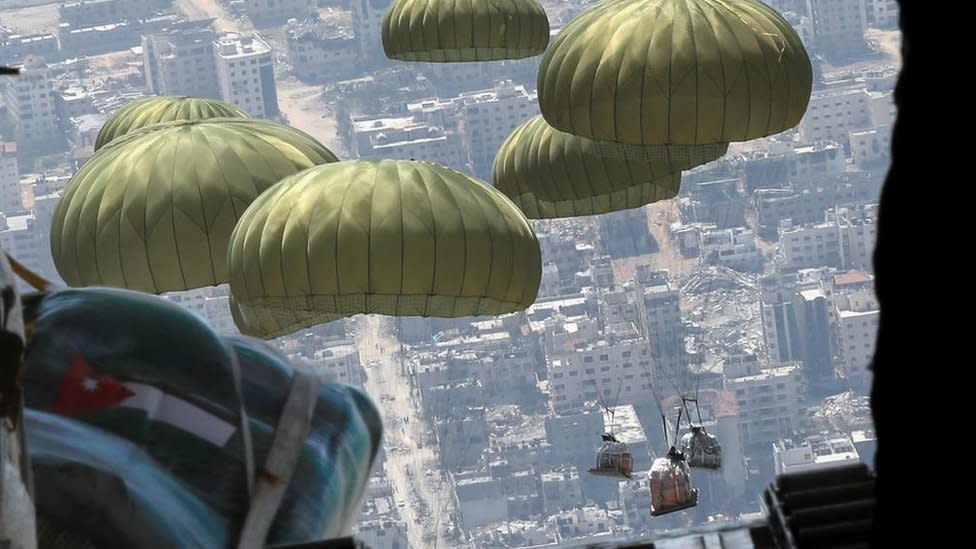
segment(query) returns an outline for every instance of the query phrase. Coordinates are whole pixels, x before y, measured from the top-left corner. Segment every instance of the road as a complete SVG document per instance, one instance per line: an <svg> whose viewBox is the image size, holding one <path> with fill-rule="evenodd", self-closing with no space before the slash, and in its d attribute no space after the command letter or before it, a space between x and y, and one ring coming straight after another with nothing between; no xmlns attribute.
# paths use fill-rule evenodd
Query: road
<svg viewBox="0 0 976 549"><path fill-rule="evenodd" d="M664 200L652 204L646 207L649 231L657 242L659 248L657 252L632 258L619 259L613 262L615 281L619 284L632 279L636 266L645 264L657 269L667 269L672 277L693 271L698 267L699 258L686 258L682 256L675 243L670 240L668 233L668 226L679 219L676 200Z"/></svg>
<svg viewBox="0 0 976 549"><path fill-rule="evenodd" d="M392 484L400 515L408 526L406 534L409 546L414 548L452 547L444 535L444 528L453 507L448 486L440 471L437 449L423 420L419 401L413 398L409 377L401 368L399 345L393 330L395 320L391 317L367 315L357 317L356 344L362 361L367 371L366 390L378 403L384 415L386 460L384 465L387 477Z"/></svg>
<svg viewBox="0 0 976 549"><path fill-rule="evenodd" d="M277 82L280 109L286 115L291 126L307 133L318 140L342 159L347 159L348 155L338 135L335 114L322 98L322 86L303 83L292 77L278 77Z"/></svg>
<svg viewBox="0 0 976 549"><path fill-rule="evenodd" d="M175 0L174 7L179 11L191 18L196 19L215 18L214 27L217 32L230 32L251 31L255 30L247 18L242 19L239 23L217 0Z"/></svg>

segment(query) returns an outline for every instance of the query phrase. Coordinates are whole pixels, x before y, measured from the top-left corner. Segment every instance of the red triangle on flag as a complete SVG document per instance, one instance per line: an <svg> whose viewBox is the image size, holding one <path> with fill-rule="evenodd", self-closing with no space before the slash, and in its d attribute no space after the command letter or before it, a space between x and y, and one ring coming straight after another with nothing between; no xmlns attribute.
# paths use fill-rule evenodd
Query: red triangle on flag
<svg viewBox="0 0 976 549"><path fill-rule="evenodd" d="M72 415L85 411L114 405L135 394L113 377L94 371L80 353L75 353L72 358L71 366L61 379L57 395L51 410L55 413L63 415Z"/></svg>

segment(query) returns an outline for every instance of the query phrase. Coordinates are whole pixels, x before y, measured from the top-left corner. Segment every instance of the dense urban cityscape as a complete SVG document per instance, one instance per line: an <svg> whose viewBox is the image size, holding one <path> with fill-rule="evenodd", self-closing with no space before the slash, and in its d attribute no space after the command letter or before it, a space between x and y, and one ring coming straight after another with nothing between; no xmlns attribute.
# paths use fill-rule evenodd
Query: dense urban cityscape
<svg viewBox="0 0 976 549"><path fill-rule="evenodd" d="M667 530L761 515L760 493L777 474L827 467L849 460L872 464L875 445L867 394L879 315L872 268L879 194L890 159L894 85L900 65L897 3L893 0L767 0L799 33L814 65L814 89L805 117L795 130L730 146L726 156L685 173L677 198L610 214L532 221L542 252L542 283L535 303L523 312L491 317L435 318L358 315L276 339L272 343L312 372L366 389L383 412L385 439L353 534L373 549L567 547L608 540L646 537ZM426 159L490 181L496 152L513 130L538 113L537 59L455 64L391 62L384 54L379 28L391 0L6 0L0 3L0 61L25 68L23 74L3 81L0 123L0 247L45 277L59 281L49 242L53 212L67 181L93 153L97 134L112 112L145 95L182 95L222 99L257 117L286 123L318 139L340 158ZM688 394L697 399L703 424L722 441L723 468L716 472L694 472L699 506L665 516L651 517L647 471L672 443L674 413ZM228 334L237 333L225 285L164 295ZM612 432L634 452L633 477L622 480L589 475L603 433ZM543 0L553 35L593 0Z"/></svg>

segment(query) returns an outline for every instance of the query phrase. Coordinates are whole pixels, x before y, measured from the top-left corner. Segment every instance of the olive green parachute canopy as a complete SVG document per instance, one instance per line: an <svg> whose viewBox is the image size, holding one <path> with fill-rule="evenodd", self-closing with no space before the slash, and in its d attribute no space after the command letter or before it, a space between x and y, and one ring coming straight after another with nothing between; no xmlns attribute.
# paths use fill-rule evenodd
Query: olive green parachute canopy
<svg viewBox="0 0 976 549"><path fill-rule="evenodd" d="M227 245L236 220L259 194L287 176L313 166L338 160L327 148L303 132L281 124L257 119L230 118L173 122L142 129L118 139L96 152L70 180L54 212L50 240L55 266L66 283L73 286L108 285L155 293L185 290L227 282Z"/></svg>
<svg viewBox="0 0 976 549"><path fill-rule="evenodd" d="M495 158L492 177L492 184L510 198L531 218L568 217L599 214L638 207L677 196L682 171L715 160L725 154L729 144L643 146L593 140L562 132L551 127L542 116L536 116L515 129L501 146Z"/></svg>
<svg viewBox="0 0 976 549"><path fill-rule="evenodd" d="M181 120L192 120L216 118L252 118L249 114L229 103L217 100L183 96L155 96L136 100L115 112L102 127L96 139L94 150L98 150L113 140L137 129L156 124Z"/></svg>
<svg viewBox="0 0 976 549"><path fill-rule="evenodd" d="M539 106L548 123L560 130L593 139L645 145L676 144L702 144L743 141L782 132L798 124L808 105L812 83L812 66L797 33L775 10L756 0L606 0L583 11L558 34L542 59L538 75Z"/></svg>
<svg viewBox="0 0 976 549"><path fill-rule="evenodd" d="M430 62L469 62L524 58L538 55L544 52L549 40L549 23L545 12L538 0L396 0L387 13L382 26L382 41L387 58L407 61Z"/></svg>
<svg viewBox="0 0 976 549"><path fill-rule="evenodd" d="M292 309L287 310L280 308L248 307L246 314L231 294L229 300L229 306L232 318L235 325L241 333L264 339L269 339L290 334L302 327L314 326L341 319L351 315L332 315L314 311L307 311Z"/></svg>
<svg viewBox="0 0 976 549"><path fill-rule="evenodd" d="M228 263L234 313L239 328L250 336L273 337L344 316L365 313L411 316L457 317L500 314L524 309L534 302L542 278L540 245L526 218L510 200L490 186L466 174L428 162L393 160L358 160L319 166L288 177L256 200L242 216L231 238Z"/></svg>

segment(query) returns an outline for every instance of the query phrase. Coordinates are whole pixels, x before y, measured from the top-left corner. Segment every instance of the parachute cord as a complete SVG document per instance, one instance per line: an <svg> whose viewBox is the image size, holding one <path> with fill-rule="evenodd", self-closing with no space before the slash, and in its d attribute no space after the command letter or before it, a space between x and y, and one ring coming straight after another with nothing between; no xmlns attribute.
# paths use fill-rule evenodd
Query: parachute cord
<svg viewBox="0 0 976 549"><path fill-rule="evenodd" d="M233 389L238 402L238 427L241 431L242 449L242 454L245 470L245 488L249 498L253 497L256 481L254 459L254 453L249 420L244 399L243 386L243 378L238 354L229 341L225 339L225 347L229 352Z"/></svg>
<svg viewBox="0 0 976 549"><path fill-rule="evenodd" d="M3 252L9 262L14 273L24 281L38 291L46 291L54 287L54 284L25 266L18 261L8 253Z"/></svg>
<svg viewBox="0 0 976 549"><path fill-rule="evenodd" d="M691 416L690 411L687 406L687 402L691 401L692 399L687 398L682 395L679 395L681 399L682 406L690 424L691 422ZM677 434L676 437L677 439Z"/></svg>
<svg viewBox="0 0 976 549"><path fill-rule="evenodd" d="M683 409L679 408L676 421L674 433L674 440L670 446L672 447L676 447L678 442L678 436L680 428L681 417Z"/></svg>

